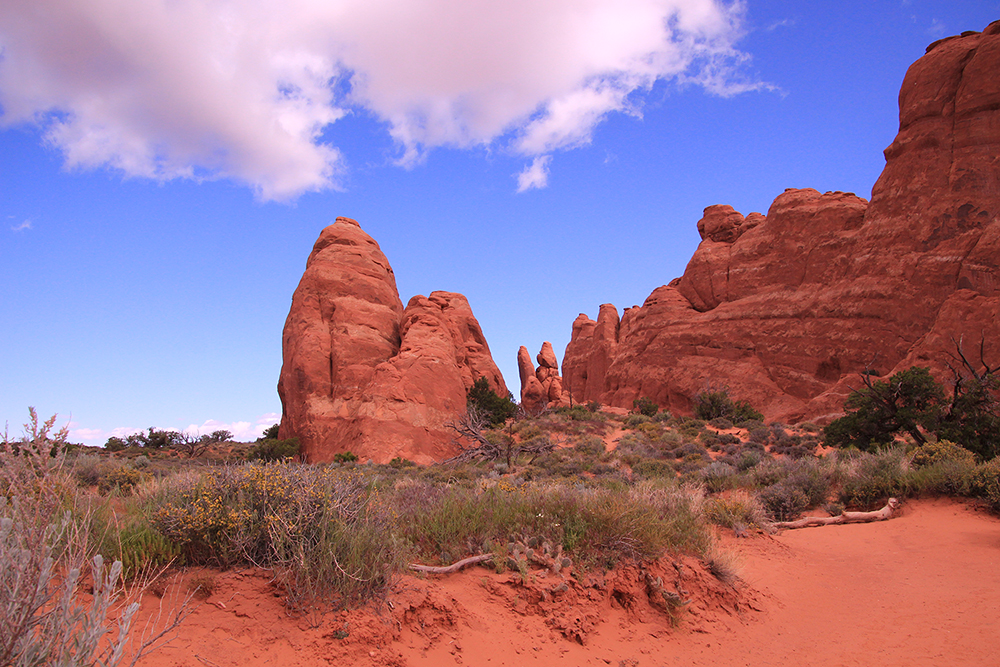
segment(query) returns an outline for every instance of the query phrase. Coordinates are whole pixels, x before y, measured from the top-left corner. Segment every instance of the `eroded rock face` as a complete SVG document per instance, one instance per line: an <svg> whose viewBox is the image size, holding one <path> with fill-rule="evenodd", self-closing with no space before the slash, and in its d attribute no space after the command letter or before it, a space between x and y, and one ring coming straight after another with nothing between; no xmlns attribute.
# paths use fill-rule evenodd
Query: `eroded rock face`
<svg viewBox="0 0 1000 667"><path fill-rule="evenodd" d="M850 193L789 190L777 197L764 217L753 212L745 217L728 206L709 206L698 226L702 241L681 278L655 290L641 307L626 308L619 323L616 308L602 304L597 322L578 316L563 361L564 390L576 401L593 400L625 408L642 395L675 412L689 413L691 396L709 386L727 385L735 397L749 400L771 420L822 420L842 411L842 402L866 366L886 375L954 349L951 337L962 337L976 352L984 329L988 340L999 341L993 330L1000 305L1000 78L1000 21L980 33L940 41L909 69L900 92L900 131L885 153L887 165L874 187L871 202Z"/></svg>
<svg viewBox="0 0 1000 667"><path fill-rule="evenodd" d="M376 242L352 219L340 218L322 232L310 255L305 272L295 292L283 334L283 364L278 385L283 411L279 437L299 437L307 461L329 461L338 453L351 451L361 459L385 463L398 456L426 464L455 454L452 438L444 425L465 410L466 392L478 377L486 377L500 395L508 392L481 330L464 295L433 291L429 297L414 296L404 309L399 298L392 269Z"/></svg>

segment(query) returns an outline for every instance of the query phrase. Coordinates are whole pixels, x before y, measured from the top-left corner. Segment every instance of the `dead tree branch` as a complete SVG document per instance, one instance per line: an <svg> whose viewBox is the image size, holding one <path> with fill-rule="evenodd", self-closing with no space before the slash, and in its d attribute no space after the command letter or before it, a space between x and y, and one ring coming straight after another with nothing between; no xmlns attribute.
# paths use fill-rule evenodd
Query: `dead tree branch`
<svg viewBox="0 0 1000 667"><path fill-rule="evenodd" d="M773 523L772 526L776 528L795 529L815 526L836 525L850 523L865 523L890 519L900 504L896 498L890 498L886 506L879 510L868 512L842 512L839 516L827 517L806 517L799 520Z"/></svg>
<svg viewBox="0 0 1000 667"><path fill-rule="evenodd" d="M448 566L430 566L418 564L409 564L409 569L415 571L433 574L450 574L470 565L486 562L493 558L493 554L480 554L480 555L469 557Z"/></svg>

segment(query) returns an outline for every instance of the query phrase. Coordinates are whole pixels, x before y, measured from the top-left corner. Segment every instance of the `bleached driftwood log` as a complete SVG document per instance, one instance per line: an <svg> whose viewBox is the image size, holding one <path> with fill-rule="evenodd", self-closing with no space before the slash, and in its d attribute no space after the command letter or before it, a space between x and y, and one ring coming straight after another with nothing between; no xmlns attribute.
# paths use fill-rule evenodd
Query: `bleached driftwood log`
<svg viewBox="0 0 1000 667"><path fill-rule="evenodd" d="M839 516L825 517L806 517L794 521L772 523L775 528L784 528L791 529L818 526L879 521L891 518L894 512L899 506L899 501L895 498L890 498L885 506L878 510L867 512L843 512Z"/></svg>
<svg viewBox="0 0 1000 667"><path fill-rule="evenodd" d="M448 566L432 566L417 564L409 564L409 569L416 571L434 574L447 574L455 572L469 565L485 562L493 558L492 554L480 554L482 555L473 556L456 562Z"/></svg>

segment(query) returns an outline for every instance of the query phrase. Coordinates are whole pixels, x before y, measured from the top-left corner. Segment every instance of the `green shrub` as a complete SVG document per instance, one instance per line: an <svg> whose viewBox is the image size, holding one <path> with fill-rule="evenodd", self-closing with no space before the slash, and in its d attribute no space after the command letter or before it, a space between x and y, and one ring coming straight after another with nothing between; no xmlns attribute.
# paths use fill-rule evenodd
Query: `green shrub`
<svg viewBox="0 0 1000 667"><path fill-rule="evenodd" d="M300 444L298 438L292 438L280 440L276 439L264 439L259 441L247 451L246 459L251 462L255 461L270 462L286 460L296 457L300 451Z"/></svg>
<svg viewBox="0 0 1000 667"><path fill-rule="evenodd" d="M714 390L710 389L700 392L693 397L692 405L695 416L706 421L719 418L723 418L732 422L741 422L749 419L762 420L764 416L755 410L747 401L734 401L730 396L727 388Z"/></svg>
<svg viewBox="0 0 1000 667"><path fill-rule="evenodd" d="M101 472L98 481L98 491L102 494L113 492L123 495L129 495L139 483L148 478L148 475L130 465L119 465L106 468Z"/></svg>
<svg viewBox="0 0 1000 667"><path fill-rule="evenodd" d="M961 446L947 440L940 440L936 442L929 442L917 447L913 454L912 462L915 467L921 468L946 461L957 461L967 463L970 467L975 464L975 455Z"/></svg>
<svg viewBox="0 0 1000 667"><path fill-rule="evenodd" d="M279 434L280 424L274 424L266 428L265 428L261 436L257 438L257 442L260 442L264 440L275 440L279 439Z"/></svg>
<svg viewBox="0 0 1000 667"><path fill-rule="evenodd" d="M633 412L637 414L652 418L658 413L659 407L653 400L647 397L641 397L633 400Z"/></svg>
<svg viewBox="0 0 1000 667"><path fill-rule="evenodd" d="M669 461L658 459L640 459L630 466L634 475L642 479L654 479L661 478L674 479L677 475L674 465Z"/></svg>
<svg viewBox="0 0 1000 667"><path fill-rule="evenodd" d="M335 454L333 458L333 462L341 464L356 463L358 461L358 457L353 452L348 451L344 452L340 452Z"/></svg>
<svg viewBox="0 0 1000 667"><path fill-rule="evenodd" d="M649 416L639 413L633 413L626 416L623 423L626 428L635 428L643 424L650 423L651 419Z"/></svg>
<svg viewBox="0 0 1000 667"><path fill-rule="evenodd" d="M993 511L1000 512L1000 456L989 461L978 465L969 473L968 478L969 493L986 501Z"/></svg>
<svg viewBox="0 0 1000 667"><path fill-rule="evenodd" d="M725 430L733 428L733 422L729 419L725 417L716 417L708 420L709 425L721 430Z"/></svg>
<svg viewBox="0 0 1000 667"><path fill-rule="evenodd" d="M499 396L491 387L486 377L479 377L467 392L467 408L473 410L486 419L488 425L494 427L502 425L509 419L515 416L518 407L510 393L505 397Z"/></svg>

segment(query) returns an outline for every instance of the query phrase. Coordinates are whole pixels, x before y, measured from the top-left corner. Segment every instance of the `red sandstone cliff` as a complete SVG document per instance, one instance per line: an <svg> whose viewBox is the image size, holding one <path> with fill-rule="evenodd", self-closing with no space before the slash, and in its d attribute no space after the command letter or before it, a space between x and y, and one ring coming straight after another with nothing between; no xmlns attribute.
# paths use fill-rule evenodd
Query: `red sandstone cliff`
<svg viewBox="0 0 1000 667"><path fill-rule="evenodd" d="M754 212L745 217L727 206L710 206L698 226L702 241L681 278L653 291L642 306L625 309L621 319L613 305L603 304L596 323L584 314L577 318L563 361L563 387L575 400L629 407L635 397L648 396L667 409L688 413L692 396L709 385L728 385L735 398L748 399L771 420L820 419L840 411L844 397L868 364L885 375L919 362L943 373L942 362L958 336L977 348L981 336L994 343L993 356L1000 354L1000 77L1000 21L984 30L936 42L907 72L900 94L899 135L885 151L886 167L873 188L871 202L849 193L789 189L774 201L766 217Z"/></svg>
<svg viewBox="0 0 1000 667"><path fill-rule="evenodd" d="M330 461L336 453L351 451L361 459L385 463L397 456L426 464L454 454L451 436L443 425L465 410L466 391L478 377L486 377L499 395L508 395L503 379L492 359L485 337L464 295L440 291L412 298L404 309L399 297L392 269L376 242L353 220L340 218L321 232L308 259L306 269L293 298L283 334L283 364L278 386L283 411L279 437L299 437L306 459L312 462Z"/></svg>

